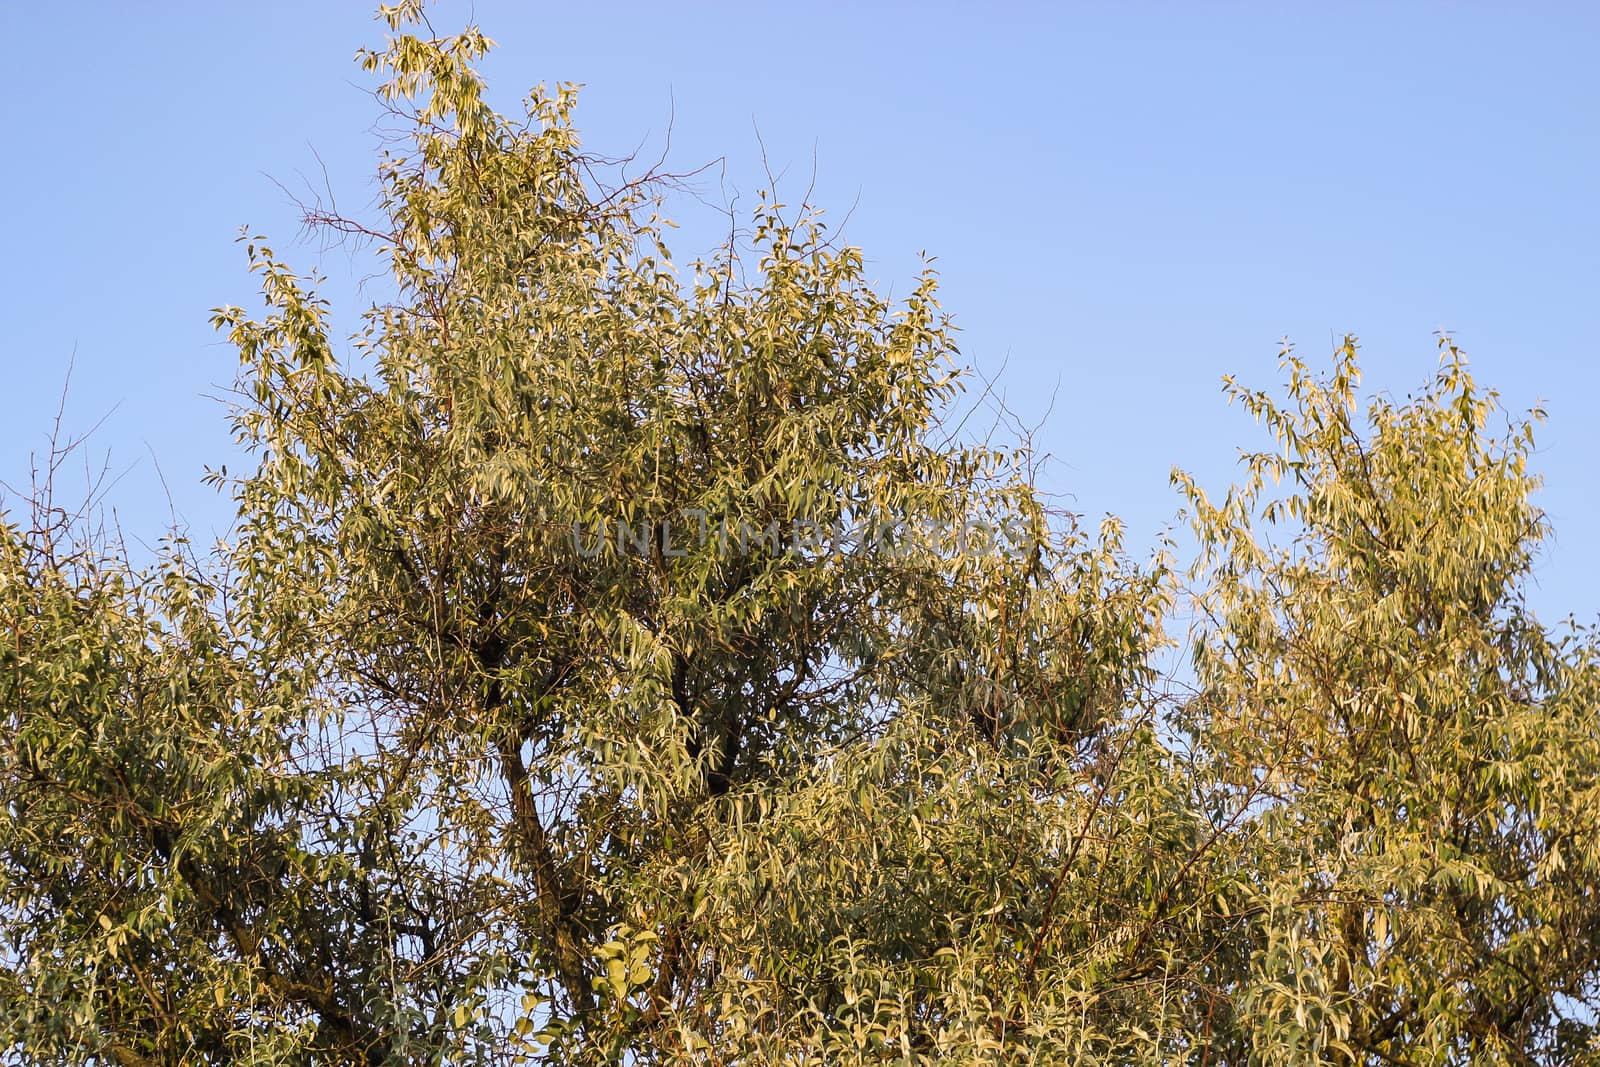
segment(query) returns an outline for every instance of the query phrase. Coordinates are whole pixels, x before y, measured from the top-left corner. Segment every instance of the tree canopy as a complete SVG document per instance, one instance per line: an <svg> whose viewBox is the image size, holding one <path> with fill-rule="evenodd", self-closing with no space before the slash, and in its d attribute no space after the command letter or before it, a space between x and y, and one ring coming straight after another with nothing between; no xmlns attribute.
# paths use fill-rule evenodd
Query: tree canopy
<svg viewBox="0 0 1600 1067"><path fill-rule="evenodd" d="M668 250L670 181L607 177L578 141L572 86L534 90L520 118L493 111L474 65L492 45L477 29L437 38L409 2L384 11L393 35L360 59L410 134L381 159L376 219L316 218L383 255L392 289L346 346L330 336L330 307L261 237L244 241L265 309L218 308L214 321L241 356L233 425L252 469L213 479L238 505L233 535L210 556L174 536L157 562L137 565L46 495L5 513L0 546L0 1057L24 1064L1514 1064L1600 1062L1600 720L1600 649L1591 630L1542 626L1522 600L1546 528L1528 465L1538 413L1510 418L1445 336L1438 375L1410 398L1363 397L1354 338L1320 370L1285 350L1281 391L1226 390L1271 436L1220 499L1178 472L1195 558L1132 560L1115 519L1087 529L1037 489L1026 445L967 441L958 425L965 379L931 268L899 303L882 294L816 209L766 196L723 247L689 263ZM1191 653L1179 687L1160 669L1177 641Z"/></svg>

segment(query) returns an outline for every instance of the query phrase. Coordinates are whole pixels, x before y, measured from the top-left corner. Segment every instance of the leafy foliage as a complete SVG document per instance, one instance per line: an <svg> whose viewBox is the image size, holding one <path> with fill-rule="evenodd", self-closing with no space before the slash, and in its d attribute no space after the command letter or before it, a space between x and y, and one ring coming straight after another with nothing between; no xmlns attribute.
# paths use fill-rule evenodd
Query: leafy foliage
<svg viewBox="0 0 1600 1067"><path fill-rule="evenodd" d="M1286 352L1287 398L1228 388L1276 437L1219 504L1180 474L1200 551L1187 588L1164 555L1135 566L1114 520L1087 532L1033 490L1028 452L957 441L958 356L931 269L899 305L882 296L814 209L768 198L716 254L679 267L667 247L664 177L607 182L577 141L572 87L535 91L515 121L493 111L473 65L491 45L481 33L417 37L418 6L386 10L394 37L361 59L413 132L380 166L380 222L318 217L385 256L394 290L340 356L316 291L256 237L245 242L266 310L218 309L215 320L242 356L235 430L257 462L243 478L216 477L238 503L236 535L209 564L175 541L156 565L136 569L45 502L6 527L0 549L0 870L0 1046L23 1063L1410 1063L1592 1062L1600 947L1595 644L1587 631L1548 632L1520 599L1542 535L1525 423L1489 437L1496 409L1447 339L1439 378L1414 399L1360 401L1353 340L1323 378ZM1197 605L1192 691L1168 697L1156 667L1180 595Z"/></svg>

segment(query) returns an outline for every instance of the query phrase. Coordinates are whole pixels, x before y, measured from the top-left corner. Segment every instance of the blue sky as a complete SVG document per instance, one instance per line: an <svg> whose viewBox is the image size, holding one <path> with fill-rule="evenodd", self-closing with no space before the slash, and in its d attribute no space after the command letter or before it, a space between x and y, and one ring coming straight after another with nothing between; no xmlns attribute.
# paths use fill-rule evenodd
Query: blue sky
<svg viewBox="0 0 1600 1067"><path fill-rule="evenodd" d="M586 82L578 119L588 145L598 152L659 151L671 121L671 165L686 170L725 156L700 189L749 204L762 183L761 150L797 193L817 174L815 198L847 226L879 278L904 292L923 248L937 256L968 361L990 376L1051 458L1045 485L1086 516L1123 515L1137 544L1148 544L1179 507L1167 473L1180 463L1220 490L1240 445L1259 446L1260 432L1218 392L1222 373L1270 387L1282 336L1319 361L1346 330L1363 338L1369 387L1405 393L1435 369L1434 331L1446 326L1513 410L1544 400L1550 414L1538 458L1556 534L1532 598L1544 617L1600 610L1600 494L1592 493L1600 444L1593 338L1600 334L1600 120L1600 9L1585 6L1134 4L553 5L439 3L432 18L442 30L474 17L501 45L485 68L505 109L537 81ZM81 431L111 410L90 445L124 475L109 497L130 536L155 536L168 519L163 474L178 513L200 540L227 527L227 504L198 483L203 465L233 461L220 394L233 379L237 359L208 328L208 308L254 297L236 231L264 232L294 264L320 268L347 324L359 309L366 262L299 237L296 207L278 186L332 188L342 209L360 214L372 197L376 107L351 56L383 33L365 2L26 4L0 14L11 49L0 75L0 111L9 144L0 190L8 209L1 262L0 479L25 482L28 451L41 445L74 352L66 427ZM679 253L712 244L711 215L689 199Z"/></svg>

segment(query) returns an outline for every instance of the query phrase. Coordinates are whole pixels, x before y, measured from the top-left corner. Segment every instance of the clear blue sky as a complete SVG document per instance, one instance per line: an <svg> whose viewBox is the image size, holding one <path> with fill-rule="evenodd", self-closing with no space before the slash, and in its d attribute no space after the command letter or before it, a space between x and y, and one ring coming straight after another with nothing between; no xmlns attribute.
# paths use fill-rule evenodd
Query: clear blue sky
<svg viewBox="0 0 1600 1067"><path fill-rule="evenodd" d="M769 158L801 190L816 159L818 199L842 218L881 278L903 291L922 248L937 255L968 360L991 375L1054 459L1047 485L1088 516L1117 512L1145 545L1178 508L1166 476L1176 462L1221 488L1238 447L1262 442L1251 422L1219 396L1219 375L1272 385L1280 336L1320 359L1345 330L1362 335L1371 386L1405 392L1435 369L1433 331L1447 326L1513 409L1544 399L1551 415L1538 458L1557 535L1533 598L1545 617L1600 610L1597 378L1592 340L1600 333L1600 63L1600 9L1584 5L1114 4L579 5L478 1L470 12L501 45L486 68L505 108L537 81L586 82L579 124L597 152L658 147L674 114L671 162L686 169L726 155L728 187L750 199L760 184L758 126ZM320 267L347 317L367 265L297 238L296 210L271 177L299 190L327 179L347 211L371 201L375 108L351 54L382 35L365 2L180 3L11 5L0 16L10 46L0 79L6 151L0 292L0 478L17 482L48 427L70 355L77 354L66 424L80 430L119 404L93 442L126 475L110 497L130 534L157 534L168 514L156 461L183 516L202 540L227 524L226 504L198 483L202 465L232 458L223 410L211 396L233 380L236 357L209 332L207 309L254 297L235 231L265 232L295 264ZM434 8L435 26L456 28L470 9L451 2Z"/></svg>

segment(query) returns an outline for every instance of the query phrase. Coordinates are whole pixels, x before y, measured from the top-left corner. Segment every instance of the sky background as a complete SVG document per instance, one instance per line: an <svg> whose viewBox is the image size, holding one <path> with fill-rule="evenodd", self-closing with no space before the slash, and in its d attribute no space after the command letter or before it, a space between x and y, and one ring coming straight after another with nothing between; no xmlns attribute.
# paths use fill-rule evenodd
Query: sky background
<svg viewBox="0 0 1600 1067"><path fill-rule="evenodd" d="M1180 507L1168 473L1181 464L1219 493L1233 477L1237 448L1262 446L1263 433L1219 392L1220 375L1274 387L1280 338L1320 366L1345 331L1362 337L1368 388L1404 395L1437 369L1434 331L1447 327L1513 412L1542 401L1551 415L1536 457L1556 534L1530 597L1544 618L1600 611L1597 378L1592 340L1600 333L1600 63L1600 7L1585 5L954 4L722 5L438 3L430 16L442 32L474 19L501 45L483 68L504 111L537 82L585 82L577 123L594 152L659 154L670 126L669 169L688 170L721 159L695 186L705 199L751 205L764 180L761 152L796 197L808 184L884 284L905 293L923 249L936 256L967 361L989 378L1050 459L1044 486L1085 517L1122 515L1134 546L1149 546ZM293 198L331 189L348 215L371 210L378 110L352 54L384 34L365 2L4 4L0 12L9 54L0 69L0 111L10 164L0 169L0 364L0 481L26 485L29 452L44 447L70 361L75 361L63 428L81 433L106 415L89 448L121 478L107 497L131 538L159 537L172 506L198 542L226 532L231 506L199 481L205 465L237 464L222 402L238 358L208 327L209 308L254 300L237 231L263 232L293 265L322 271L343 327L355 324L371 263L302 236ZM716 243L714 213L685 197L680 255Z"/></svg>

